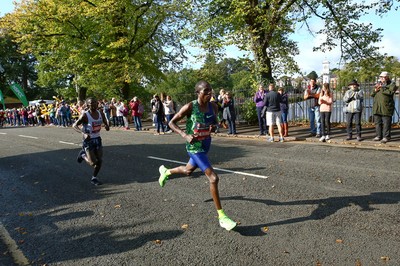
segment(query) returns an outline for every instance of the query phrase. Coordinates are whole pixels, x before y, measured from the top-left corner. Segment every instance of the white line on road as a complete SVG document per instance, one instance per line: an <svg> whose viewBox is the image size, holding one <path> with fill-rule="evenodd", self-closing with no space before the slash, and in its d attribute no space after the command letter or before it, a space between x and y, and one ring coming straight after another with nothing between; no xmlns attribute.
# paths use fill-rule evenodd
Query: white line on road
<svg viewBox="0 0 400 266"><path fill-rule="evenodd" d="M8 133L0 132L1 135L6 135Z"/></svg>
<svg viewBox="0 0 400 266"><path fill-rule="evenodd" d="M77 145L77 144L69 142L60 141L58 142L62 144L73 145Z"/></svg>
<svg viewBox="0 0 400 266"><path fill-rule="evenodd" d="M23 135L17 135L20 137L29 138L34 139L38 139L38 137L29 136Z"/></svg>
<svg viewBox="0 0 400 266"><path fill-rule="evenodd" d="M213 167L214 169L219 171L231 173L241 175L249 176L265 179L269 178L266 176L254 174L242 172L229 170L220 168L217 168ZM174 160L167 159L158 157L150 156L148 156L149 159L153 159L157 160L171 162L186 165L186 162L182 162Z"/></svg>

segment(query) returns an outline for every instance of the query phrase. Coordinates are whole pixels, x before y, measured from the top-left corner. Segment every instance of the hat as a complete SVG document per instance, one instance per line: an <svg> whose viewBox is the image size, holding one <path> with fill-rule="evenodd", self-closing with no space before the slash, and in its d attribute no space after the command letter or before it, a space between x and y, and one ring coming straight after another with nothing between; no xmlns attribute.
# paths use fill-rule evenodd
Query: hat
<svg viewBox="0 0 400 266"><path fill-rule="evenodd" d="M138 98L136 96L132 98L134 99L132 100L137 101Z"/></svg>
<svg viewBox="0 0 400 266"><path fill-rule="evenodd" d="M353 85L358 86L359 86L359 85L356 80L352 80L348 85L349 86Z"/></svg>
<svg viewBox="0 0 400 266"><path fill-rule="evenodd" d="M381 73L379 77L384 77L389 76L389 73L385 71Z"/></svg>

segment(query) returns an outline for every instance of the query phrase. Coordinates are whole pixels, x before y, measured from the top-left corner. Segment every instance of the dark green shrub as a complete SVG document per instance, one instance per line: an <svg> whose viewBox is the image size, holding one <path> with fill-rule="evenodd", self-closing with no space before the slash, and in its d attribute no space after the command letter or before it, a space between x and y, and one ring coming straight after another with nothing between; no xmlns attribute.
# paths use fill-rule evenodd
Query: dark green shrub
<svg viewBox="0 0 400 266"><path fill-rule="evenodd" d="M248 99L250 100L246 100L241 106L240 114L242 115L242 119L243 119L249 124L254 124L258 123L257 113L256 110L256 106L252 99Z"/></svg>

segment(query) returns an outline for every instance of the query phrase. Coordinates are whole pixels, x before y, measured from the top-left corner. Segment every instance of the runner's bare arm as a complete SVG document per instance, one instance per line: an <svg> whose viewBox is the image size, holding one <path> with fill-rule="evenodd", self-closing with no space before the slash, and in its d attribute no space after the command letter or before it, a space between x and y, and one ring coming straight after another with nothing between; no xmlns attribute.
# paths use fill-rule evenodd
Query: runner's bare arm
<svg viewBox="0 0 400 266"><path fill-rule="evenodd" d="M87 123L87 118L85 113L82 113L79 117L74 123L72 127L74 128L76 132L82 133L81 129L82 128L78 127L84 123Z"/></svg>
<svg viewBox="0 0 400 266"><path fill-rule="evenodd" d="M182 107L177 114L175 114L169 123L169 127L175 132L182 136L184 138L190 143L192 143L194 139L193 135L189 135L179 127L178 122L184 118L186 117L187 118L191 115L193 106L191 102Z"/></svg>

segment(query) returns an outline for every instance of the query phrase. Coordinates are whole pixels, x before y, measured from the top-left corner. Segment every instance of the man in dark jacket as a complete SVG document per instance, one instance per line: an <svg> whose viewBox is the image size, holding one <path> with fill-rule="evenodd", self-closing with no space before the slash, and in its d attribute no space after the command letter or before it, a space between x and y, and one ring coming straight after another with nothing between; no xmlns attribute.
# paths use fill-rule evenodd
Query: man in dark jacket
<svg viewBox="0 0 400 266"><path fill-rule="evenodd" d="M375 89L371 94L372 97L374 97L373 108L374 120L376 132L376 137L372 140L377 141L381 141L381 143L385 143L389 141L391 136L391 124L392 118L395 108L395 103L393 97L397 89L396 83L391 81L388 72L385 71L380 74L379 78L379 82L375 85Z"/></svg>
<svg viewBox="0 0 400 266"><path fill-rule="evenodd" d="M280 104L282 100L281 99L281 95L275 91L275 87L273 83L269 84L269 92L265 95L264 100L264 104L266 107L266 115L267 125L269 128L269 137L267 137L267 141L270 142L274 142L274 126L276 123L280 137L279 140L281 142L285 141L284 140L281 127L281 117Z"/></svg>

